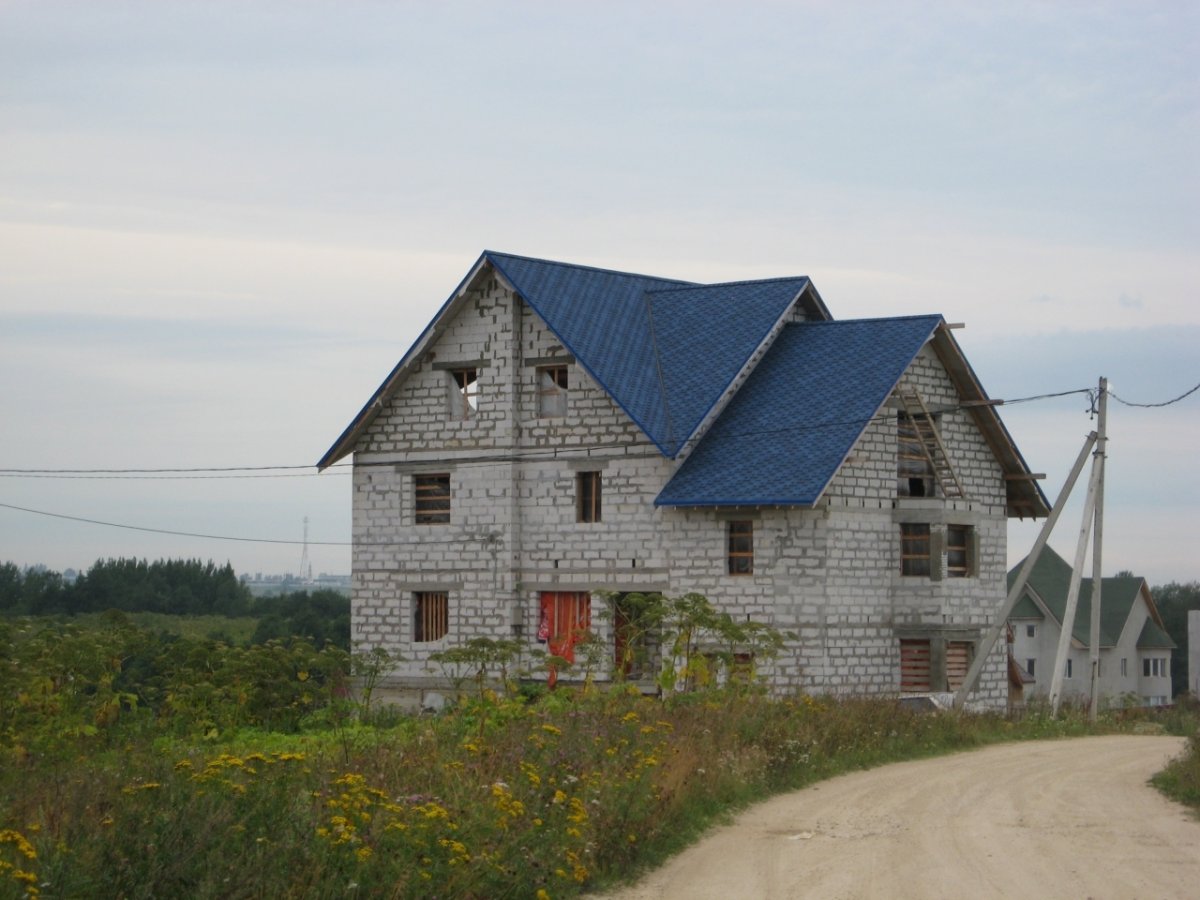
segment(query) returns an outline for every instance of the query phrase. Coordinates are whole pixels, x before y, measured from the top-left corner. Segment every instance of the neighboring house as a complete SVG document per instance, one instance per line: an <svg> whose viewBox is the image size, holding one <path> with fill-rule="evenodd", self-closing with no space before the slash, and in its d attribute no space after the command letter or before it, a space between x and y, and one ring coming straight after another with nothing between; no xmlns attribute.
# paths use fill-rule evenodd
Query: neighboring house
<svg viewBox="0 0 1200 900"><path fill-rule="evenodd" d="M1125 702L1130 698L1143 705L1162 705L1172 702L1171 653L1176 646L1166 632L1146 581L1137 575L1102 578L1100 629L1100 696L1107 705ZM1012 635L1010 650L1013 662L1027 678L1023 686L1024 699L1049 695L1056 652L1062 629L1072 571L1071 565L1047 546L1034 566L1027 583L1008 620ZM1092 579L1082 578L1062 690L1063 700L1089 702L1091 693L1090 636ZM1009 573L1009 584L1015 581L1020 564Z"/></svg>
<svg viewBox="0 0 1200 900"><path fill-rule="evenodd" d="M1004 598L1007 518L1047 515L1044 497L940 315L835 322L807 277L706 285L485 252L318 465L323 469L353 452L353 637L357 648L383 647L404 657L394 684L417 692L438 687L438 672L429 655L477 637L504 638L571 657L578 634L590 626L615 648L623 634L600 617L598 592L703 593L721 610L796 634L780 657L758 669L776 690L878 694L923 693L955 688ZM974 700L1002 707L1006 696L1006 657L1001 645L985 668Z"/></svg>

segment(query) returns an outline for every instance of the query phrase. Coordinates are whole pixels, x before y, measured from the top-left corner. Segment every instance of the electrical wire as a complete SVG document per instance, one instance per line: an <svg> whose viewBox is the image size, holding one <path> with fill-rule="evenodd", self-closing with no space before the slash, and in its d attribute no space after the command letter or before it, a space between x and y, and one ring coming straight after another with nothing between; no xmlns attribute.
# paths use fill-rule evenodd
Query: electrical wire
<svg viewBox="0 0 1200 900"><path fill-rule="evenodd" d="M1126 406L1141 408L1159 408L1169 406L1179 402L1186 398L1200 389L1200 383L1199 383L1177 397L1166 401L1155 403L1137 403L1125 400L1118 396L1109 389L1108 395L1118 402Z"/></svg>
<svg viewBox="0 0 1200 900"><path fill-rule="evenodd" d="M288 472L292 470L314 469L311 465L246 466L216 467L100 469L0 468L0 478L44 478L112 480L194 480L252 478L323 477L329 469L349 469L353 463L334 463L321 472ZM814 432L830 428L863 427L874 422L890 421L892 413L886 413L865 418L837 420L799 425L793 424L725 435L734 438L751 438L793 433ZM456 466L494 464L498 462L552 462L576 452L580 448L564 447L526 454L495 454L454 461ZM995 405L1012 405L1079 394L1089 394L1094 389L1082 388L1013 399L994 401ZM588 451L627 448L628 442L614 442L588 445ZM933 415L972 408L962 405L952 404L929 409ZM357 462L359 467L382 467L395 465L394 461L367 461ZM230 473L284 472L289 474L232 474ZM346 475L350 472L332 472L331 475Z"/></svg>

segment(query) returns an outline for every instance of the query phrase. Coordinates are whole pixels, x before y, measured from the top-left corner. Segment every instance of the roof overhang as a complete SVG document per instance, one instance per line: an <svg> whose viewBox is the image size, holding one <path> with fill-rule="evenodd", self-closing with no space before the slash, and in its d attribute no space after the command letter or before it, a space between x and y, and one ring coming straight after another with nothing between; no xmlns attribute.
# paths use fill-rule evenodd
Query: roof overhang
<svg viewBox="0 0 1200 900"><path fill-rule="evenodd" d="M943 323L936 330L931 340L931 346L954 383L961 399L968 402L967 409L1000 464L1005 476L1006 488L1006 509L1009 517L1024 518L1046 517L1051 506L996 410L996 403L991 402L953 335L950 326Z"/></svg>

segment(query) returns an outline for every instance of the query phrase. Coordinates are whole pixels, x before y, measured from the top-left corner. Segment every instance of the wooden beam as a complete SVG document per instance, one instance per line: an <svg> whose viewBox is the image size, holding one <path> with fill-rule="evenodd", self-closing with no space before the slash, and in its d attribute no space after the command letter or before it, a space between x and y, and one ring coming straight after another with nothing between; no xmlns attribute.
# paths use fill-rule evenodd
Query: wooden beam
<svg viewBox="0 0 1200 900"><path fill-rule="evenodd" d="M959 406L963 408L990 407L1004 405L1005 401L1001 399L988 399L986 400L969 400L960 402Z"/></svg>
<svg viewBox="0 0 1200 900"><path fill-rule="evenodd" d="M943 325L948 329L961 329L966 327L966 324L961 322L951 323L948 322Z"/></svg>
<svg viewBox="0 0 1200 900"><path fill-rule="evenodd" d="M1046 479L1046 473L1014 473L1004 475L1006 481L1025 481Z"/></svg>

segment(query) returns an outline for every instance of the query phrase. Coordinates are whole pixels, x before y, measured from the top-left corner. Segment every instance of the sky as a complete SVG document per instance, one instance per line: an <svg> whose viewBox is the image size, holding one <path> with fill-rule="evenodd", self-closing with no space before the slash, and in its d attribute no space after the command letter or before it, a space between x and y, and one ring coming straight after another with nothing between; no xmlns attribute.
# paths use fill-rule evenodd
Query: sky
<svg viewBox="0 0 1200 900"><path fill-rule="evenodd" d="M681 3L79 2L0 0L0 536L0 561L81 569L107 557L215 559L245 574L299 572L306 519L313 573L350 571L349 470L313 468L485 248L703 282L808 274L836 318L937 313L967 326L955 333L990 397L1011 400L1110 384L1103 559L1106 574L1128 568L1155 584L1198 579L1200 391L1166 407L1129 406L1169 402L1200 382L1200 5L1184 2ZM1085 394L1003 405L1002 418L1052 501L1094 423ZM1080 527L1081 487L1050 541L1071 560ZM1040 525L1013 522L1008 538L1012 564L1027 553ZM61 470L202 469L206 472L67 476Z"/></svg>

